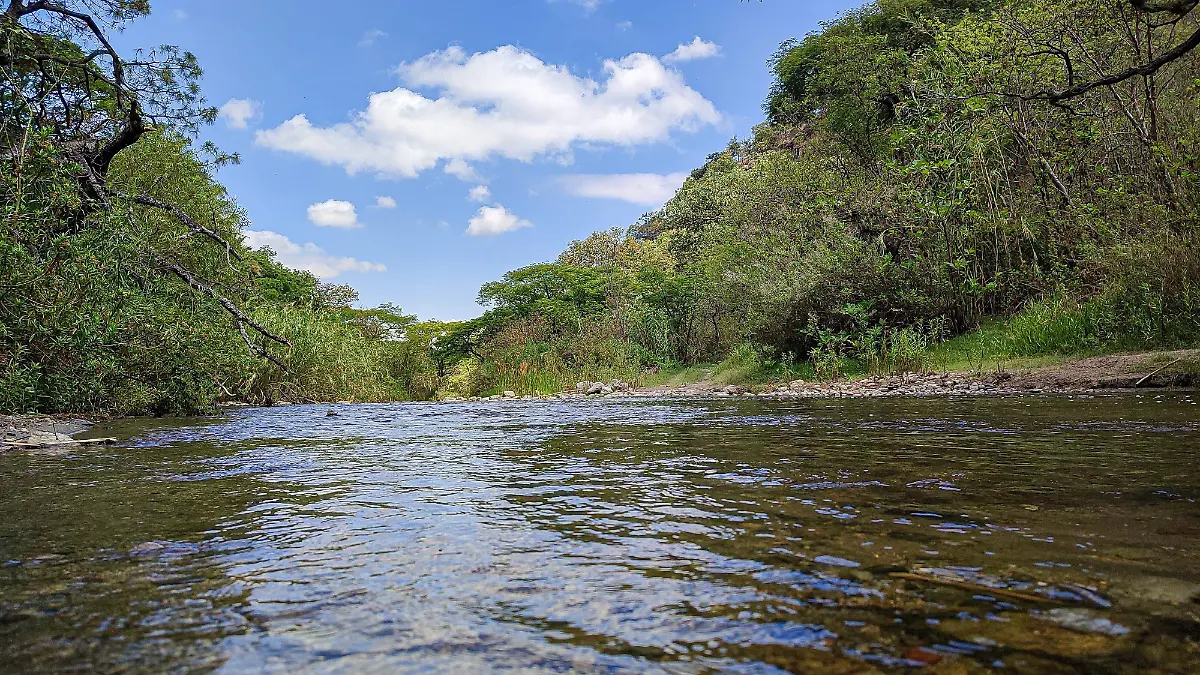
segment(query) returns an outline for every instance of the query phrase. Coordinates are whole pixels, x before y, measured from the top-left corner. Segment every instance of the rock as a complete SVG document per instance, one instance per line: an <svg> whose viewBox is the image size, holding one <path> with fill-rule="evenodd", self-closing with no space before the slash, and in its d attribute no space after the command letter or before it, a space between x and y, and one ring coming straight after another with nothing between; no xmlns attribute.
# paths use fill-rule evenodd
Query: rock
<svg viewBox="0 0 1200 675"><path fill-rule="evenodd" d="M1048 620L1070 629L1085 633L1095 633L1112 636L1124 635L1130 632L1127 627L1113 622L1108 618L1094 616L1090 611L1074 608L1056 608L1043 613L1042 616Z"/></svg>
<svg viewBox="0 0 1200 675"><path fill-rule="evenodd" d="M595 382L590 385L586 391L587 395L601 394L606 386L600 382Z"/></svg>
<svg viewBox="0 0 1200 675"><path fill-rule="evenodd" d="M601 392L604 395L608 395L613 393L614 391L612 387L608 385L602 385Z"/></svg>
<svg viewBox="0 0 1200 675"><path fill-rule="evenodd" d="M932 649L916 646L908 649L903 655L904 659L924 665L933 665L939 663L943 657Z"/></svg>
<svg viewBox="0 0 1200 675"><path fill-rule="evenodd" d="M348 400L345 400L336 402L340 405L352 405L353 403L354 402Z"/></svg>
<svg viewBox="0 0 1200 675"><path fill-rule="evenodd" d="M130 551L130 555L135 556L143 556L152 555L164 550L167 546L160 542L154 541L147 541L134 546Z"/></svg>
<svg viewBox="0 0 1200 675"><path fill-rule="evenodd" d="M736 385L727 385L723 390L723 392L729 395L738 395L743 393L743 389Z"/></svg>
<svg viewBox="0 0 1200 675"><path fill-rule="evenodd" d="M503 397L507 399L512 399L517 397L516 393L512 391L504 391L503 393Z"/></svg>
<svg viewBox="0 0 1200 675"><path fill-rule="evenodd" d="M797 390L803 388L806 384L805 380L800 379L792 381L788 384L788 388L793 390Z"/></svg>
<svg viewBox="0 0 1200 675"><path fill-rule="evenodd" d="M591 382L584 381L576 383L576 390L581 393L587 393L590 388L591 388L592 384Z"/></svg>
<svg viewBox="0 0 1200 675"><path fill-rule="evenodd" d="M294 404L288 401L278 401L273 405L280 406L290 406Z"/></svg>

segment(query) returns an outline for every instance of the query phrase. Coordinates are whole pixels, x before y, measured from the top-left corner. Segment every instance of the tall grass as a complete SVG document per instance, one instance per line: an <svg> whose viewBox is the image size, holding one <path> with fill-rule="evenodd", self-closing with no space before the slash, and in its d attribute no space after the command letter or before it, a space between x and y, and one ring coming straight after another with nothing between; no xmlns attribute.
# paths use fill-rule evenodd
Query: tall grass
<svg viewBox="0 0 1200 675"><path fill-rule="evenodd" d="M257 361L248 381L243 384L243 393L249 400L263 402L286 400L296 402L318 402L344 400L367 402L394 400L408 398L390 365L399 345L369 338L356 326L345 323L329 313L289 308L273 308L258 312L256 318L273 331L288 338L292 344L282 355L290 370L286 372L267 362Z"/></svg>

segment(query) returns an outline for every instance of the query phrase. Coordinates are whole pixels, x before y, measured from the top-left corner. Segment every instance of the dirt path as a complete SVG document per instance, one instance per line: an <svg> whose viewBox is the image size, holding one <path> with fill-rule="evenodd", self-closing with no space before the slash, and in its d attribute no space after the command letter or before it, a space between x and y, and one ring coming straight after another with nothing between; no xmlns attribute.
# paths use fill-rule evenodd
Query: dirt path
<svg viewBox="0 0 1200 675"><path fill-rule="evenodd" d="M1030 387L1079 389L1150 388L1172 387L1187 388L1200 386L1200 349L1164 352L1152 352L1117 354L1085 358L1042 368L1014 373L1014 382Z"/></svg>

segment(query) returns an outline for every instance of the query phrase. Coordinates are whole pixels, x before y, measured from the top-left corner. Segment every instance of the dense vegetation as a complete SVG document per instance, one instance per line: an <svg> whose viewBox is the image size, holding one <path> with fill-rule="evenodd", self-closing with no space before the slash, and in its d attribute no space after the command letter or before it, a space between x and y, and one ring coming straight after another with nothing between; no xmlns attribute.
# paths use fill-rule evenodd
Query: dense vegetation
<svg viewBox="0 0 1200 675"><path fill-rule="evenodd" d="M392 306L357 311L353 289L324 284L242 244L246 216L212 177L216 166L238 159L188 140L213 114L200 97L196 59L171 47L125 61L108 45L104 32L150 11L144 0L95 0L63 4L11 0L0 24L0 192L0 410L191 413L220 400L388 400L556 390L582 379L638 379L650 370L721 361L740 377L800 370L830 377L864 369L895 371L927 367L933 345L988 323L987 357L1194 345L1200 337L1200 257L1197 216L1200 175L1200 11L1195 0L877 0L781 47L769 63L775 80L754 135L711 155L667 204L630 227L575 241L555 261L514 271L480 289L485 315L460 324L421 323Z"/></svg>
<svg viewBox="0 0 1200 675"><path fill-rule="evenodd" d="M1152 4L1114 0L880 0L838 18L802 40L785 42L769 63L776 79L764 106L768 118L748 140L735 140L696 170L672 200L626 231L604 232L572 245L555 263L515 271L480 294L494 309L472 324L490 350L480 364L556 373L595 372L599 363L620 374L652 366L717 361L760 364L759 372L812 369L821 377L857 369L900 370L926 367L930 346L1001 317L1006 329L989 331L984 358L1194 345L1200 335L1200 259L1197 214L1200 179L1200 61L1194 47L1200 36L1195 2Z"/></svg>
<svg viewBox="0 0 1200 675"><path fill-rule="evenodd" d="M249 251L242 240L247 217L213 177L215 168L238 159L190 141L197 129L214 118L197 85L201 72L193 56L171 46L125 58L112 47L107 34L150 11L145 0L91 0L62 3L10 0L0 17L0 276L0 411L185 414L206 409L221 398L251 401L428 398L437 388L436 350L430 344L442 330L441 324L419 324L392 306L366 311L349 308L358 296L348 287L320 283L311 274L282 267L268 250Z"/></svg>

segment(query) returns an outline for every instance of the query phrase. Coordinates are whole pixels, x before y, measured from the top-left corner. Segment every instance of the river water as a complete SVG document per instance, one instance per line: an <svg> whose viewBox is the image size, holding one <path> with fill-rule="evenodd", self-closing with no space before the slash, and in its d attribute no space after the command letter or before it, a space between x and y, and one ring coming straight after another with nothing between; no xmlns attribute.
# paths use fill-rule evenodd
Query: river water
<svg viewBox="0 0 1200 675"><path fill-rule="evenodd" d="M324 405L238 410L208 420L126 422L94 433L121 437L119 447L0 456L0 673L67 672L370 673L432 672L731 673L1008 672L1200 673L1200 409L1187 393L1114 397L771 402L718 399L340 406L335 418Z"/></svg>

